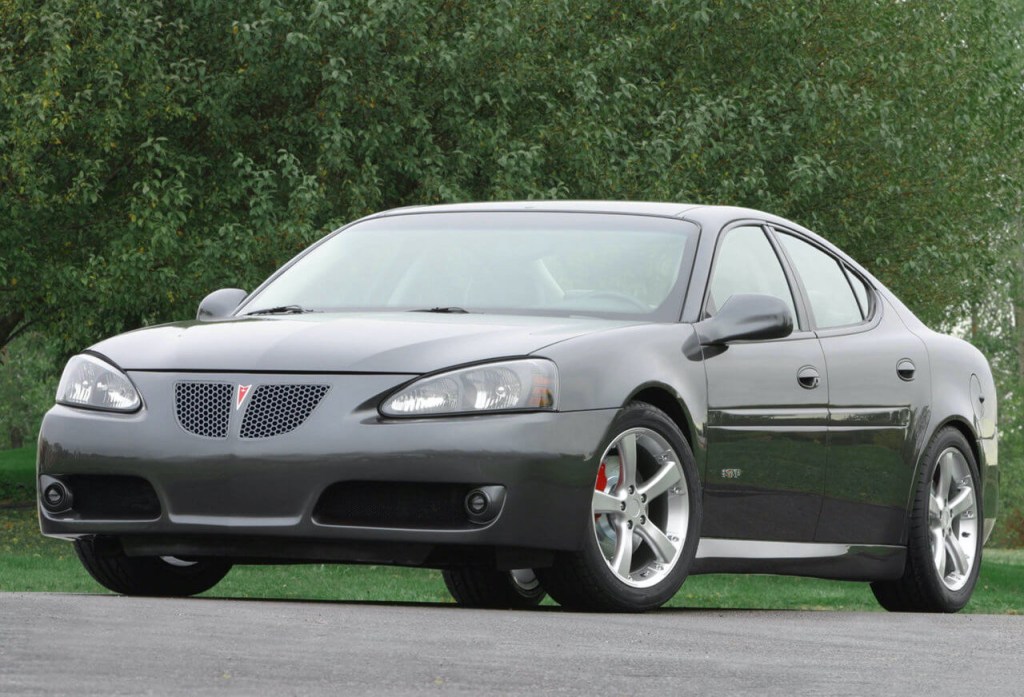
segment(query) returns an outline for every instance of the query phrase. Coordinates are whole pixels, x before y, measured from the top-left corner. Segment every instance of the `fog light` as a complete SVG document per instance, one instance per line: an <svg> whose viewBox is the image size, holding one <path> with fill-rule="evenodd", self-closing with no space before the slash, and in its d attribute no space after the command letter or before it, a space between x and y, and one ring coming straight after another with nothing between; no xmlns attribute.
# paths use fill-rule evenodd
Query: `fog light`
<svg viewBox="0 0 1024 697"><path fill-rule="evenodd" d="M63 482L48 476L44 476L40 478L40 487L42 490L41 501L44 508L53 513L57 513L66 511L70 509L72 505L72 494L70 490Z"/></svg>
<svg viewBox="0 0 1024 697"><path fill-rule="evenodd" d="M464 505L471 522L478 524L487 524L494 520L500 512L505 498L505 487L496 485L475 488L466 495Z"/></svg>
<svg viewBox="0 0 1024 697"><path fill-rule="evenodd" d="M478 490L468 494L466 502L467 508L470 514L477 515L482 514L486 509L488 507L489 501L485 494L484 494Z"/></svg>

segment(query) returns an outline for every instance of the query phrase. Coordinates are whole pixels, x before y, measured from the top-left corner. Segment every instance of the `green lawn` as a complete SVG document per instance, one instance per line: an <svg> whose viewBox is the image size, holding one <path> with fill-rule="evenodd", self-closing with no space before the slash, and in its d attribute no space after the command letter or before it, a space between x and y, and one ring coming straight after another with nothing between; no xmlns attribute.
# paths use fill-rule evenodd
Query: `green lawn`
<svg viewBox="0 0 1024 697"><path fill-rule="evenodd" d="M33 507L34 489L35 446L0 452L0 591L23 591L106 593L81 567L69 543L41 536ZM282 566L236 567L217 587L205 594L210 597L423 602L452 602L438 571L371 566L315 565L286 565ZM690 578L668 606L702 608L880 610L867 584L774 576L709 575ZM1024 550L986 550L980 582L966 612L1024 614Z"/></svg>
<svg viewBox="0 0 1024 697"><path fill-rule="evenodd" d="M217 587L204 595L209 597L297 599L356 601L451 602L438 571L369 566L311 565L236 567ZM674 607L719 608L880 610L866 584L768 576L709 575L691 577L669 605ZM106 592L83 571L69 543L40 536L34 510L0 510L0 591L33 591L99 593ZM1016 614L1024 613L1024 550L987 550L980 583L966 612Z"/></svg>
<svg viewBox="0 0 1024 697"><path fill-rule="evenodd" d="M0 450L0 505L10 505L16 503L33 501L35 496L34 487L34 481L36 450L35 445L13 450Z"/></svg>

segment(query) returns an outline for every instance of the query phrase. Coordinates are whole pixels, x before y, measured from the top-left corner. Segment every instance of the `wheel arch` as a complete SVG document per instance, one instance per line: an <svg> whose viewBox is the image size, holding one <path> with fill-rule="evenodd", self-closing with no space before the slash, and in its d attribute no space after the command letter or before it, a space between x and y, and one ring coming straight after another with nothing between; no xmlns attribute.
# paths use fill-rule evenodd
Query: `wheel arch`
<svg viewBox="0 0 1024 697"><path fill-rule="evenodd" d="M938 425L934 431L932 437L945 428L951 427L961 432L970 446L980 478L984 479L983 462L978 441L978 437L972 425L963 417L954 415L949 417Z"/></svg>
<svg viewBox="0 0 1024 697"><path fill-rule="evenodd" d="M909 532L913 507L913 502L921 471L924 466L924 456L932 440L943 430L947 428L952 428L958 431L965 439L971 449L982 485L979 489L982 496L984 491L984 475L978 438L972 424L962 416L954 414L943 418L928 434L927 438L923 440L921 448L914 468L912 484L908 493L906 508L904 528L901 538L906 540Z"/></svg>
<svg viewBox="0 0 1024 697"><path fill-rule="evenodd" d="M691 450L696 451L693 439L694 428L692 418L681 397L670 387L662 383L651 383L639 387L633 392L622 406L637 401L646 403L657 408L666 413L681 430Z"/></svg>

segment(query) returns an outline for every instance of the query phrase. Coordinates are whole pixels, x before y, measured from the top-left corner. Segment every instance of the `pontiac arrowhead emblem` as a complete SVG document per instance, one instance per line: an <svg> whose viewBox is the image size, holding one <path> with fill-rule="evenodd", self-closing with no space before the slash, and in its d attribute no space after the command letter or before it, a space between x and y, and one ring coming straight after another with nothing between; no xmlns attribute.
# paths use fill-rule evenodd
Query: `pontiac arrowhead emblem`
<svg viewBox="0 0 1024 697"><path fill-rule="evenodd" d="M252 385L243 385L239 384L237 388L236 403L236 410L240 408L249 392Z"/></svg>

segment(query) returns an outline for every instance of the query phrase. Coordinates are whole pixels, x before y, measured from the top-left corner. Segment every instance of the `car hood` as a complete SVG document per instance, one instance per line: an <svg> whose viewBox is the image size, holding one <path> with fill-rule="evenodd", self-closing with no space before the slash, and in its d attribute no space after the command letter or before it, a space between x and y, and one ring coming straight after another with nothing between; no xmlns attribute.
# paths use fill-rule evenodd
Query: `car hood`
<svg viewBox="0 0 1024 697"><path fill-rule="evenodd" d="M108 358L124 370L247 372L352 372L421 374L480 360L525 355L570 338L639 323L590 318L536 317L467 314L393 313L344 313L249 317L210 322L189 321L144 328L113 337L90 347L92 351Z"/></svg>

